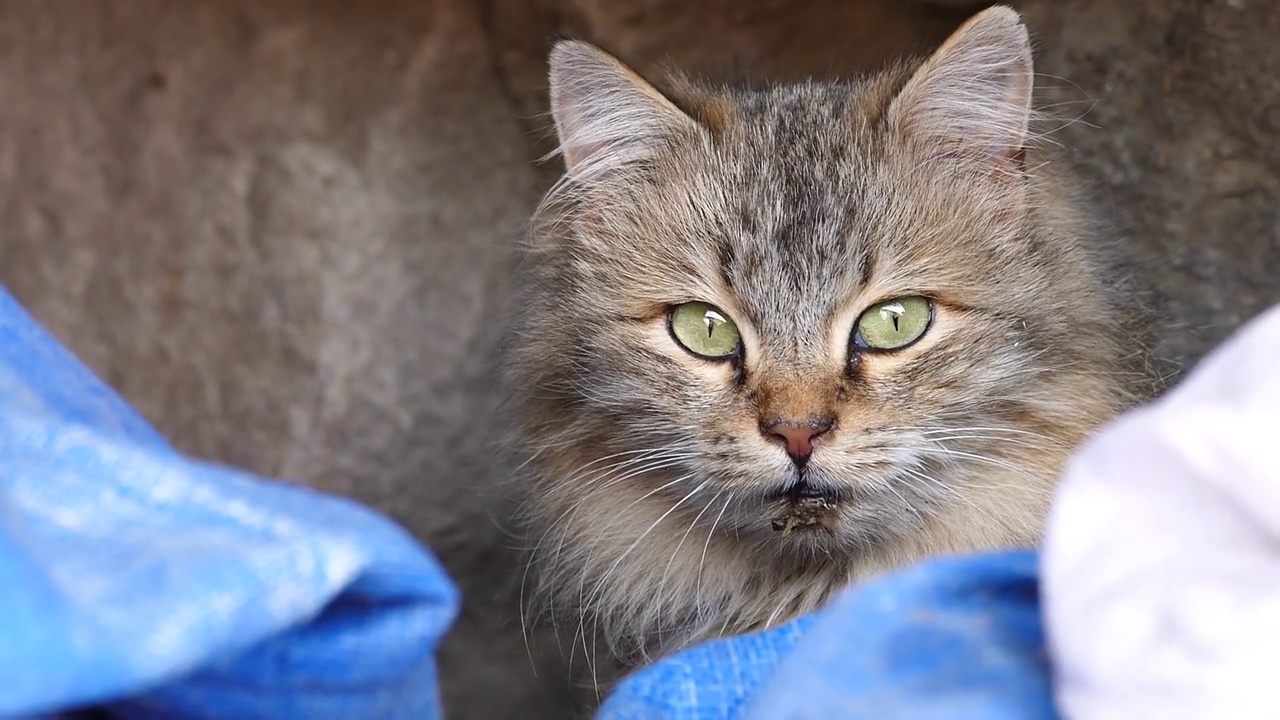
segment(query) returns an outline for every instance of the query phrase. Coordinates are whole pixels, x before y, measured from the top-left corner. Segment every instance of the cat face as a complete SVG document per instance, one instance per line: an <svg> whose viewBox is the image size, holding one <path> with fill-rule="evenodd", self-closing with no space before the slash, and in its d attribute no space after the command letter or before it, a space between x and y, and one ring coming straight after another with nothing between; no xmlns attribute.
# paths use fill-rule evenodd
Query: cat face
<svg viewBox="0 0 1280 720"><path fill-rule="evenodd" d="M743 91L698 88L684 82L664 96L612 59L583 44L560 45L553 59L553 103L569 173L549 204L530 259L538 281L519 342L519 376L529 393L525 430L536 452L533 508L560 555L573 554L581 604L598 605L657 583L678 589L695 570L684 541L695 553L700 594L708 555L742 577L715 582L720 605L746 605L752 565L773 568L777 578L817 572L837 587L859 567L944 549L1032 542L1055 474L1068 449L1120 404L1114 373L1118 329L1095 263L1058 188L1024 158L1031 70L1022 24L998 14L959 33L929 61L853 83L812 84ZM701 598L650 598L681 616L705 612Z"/></svg>
<svg viewBox="0 0 1280 720"><path fill-rule="evenodd" d="M567 333L566 385L590 388L573 412L607 434L610 448L664 448L680 456L661 472L635 479L659 484L689 476L654 495L666 504L681 500L696 514L713 496L731 502L723 520L739 532L769 536L797 493L828 501L835 509L825 521L766 541L853 545L911 531L925 514L955 498L964 485L950 479L956 465L987 470L1059 442L1043 435L1060 411L1043 371L1077 359L1077 338L1056 310L1071 299L1054 296L1045 271L1061 258L1039 256L1036 238L1025 235L1016 190L984 176L912 174L920 158L888 152L873 126L830 111L850 89L810 87L765 92L742 103L718 144L664 148L654 157L662 169L609 202L608 219L580 219L570 242L571 274L545 320ZM891 338L872 348L860 334L859 326ZM789 123L809 134L803 140L780 130ZM915 329L895 341L892 324ZM1079 290L1068 280L1061 292Z"/></svg>

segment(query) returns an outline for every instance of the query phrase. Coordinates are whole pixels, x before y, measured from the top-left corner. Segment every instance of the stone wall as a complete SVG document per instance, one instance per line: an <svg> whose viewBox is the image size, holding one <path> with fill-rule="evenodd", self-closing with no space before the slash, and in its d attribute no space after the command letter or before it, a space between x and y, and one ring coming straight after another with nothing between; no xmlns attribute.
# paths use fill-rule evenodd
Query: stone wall
<svg viewBox="0 0 1280 720"><path fill-rule="evenodd" d="M400 520L437 550L466 593L467 608L441 658L451 718L562 717L575 686L546 637L527 653L513 599L521 575L504 520L510 509L492 487L505 472L491 451L495 390L490 380L522 223L556 168L532 162L548 149L542 58L552 37L563 32L598 41L646 71L668 62L718 78L787 78L857 71L896 53L928 50L976 7L954 2L929 4L876 0L635 0L432 0L311 1L11 0L0 12L0 283L186 452L357 497ZM1063 158L1080 166L1125 237L1153 257L1142 278L1166 300L1155 351L1173 367L1184 367L1280 291L1280 45L1280 13L1269 0L1031 0L1020 3L1038 40L1044 102L1061 110Z"/></svg>

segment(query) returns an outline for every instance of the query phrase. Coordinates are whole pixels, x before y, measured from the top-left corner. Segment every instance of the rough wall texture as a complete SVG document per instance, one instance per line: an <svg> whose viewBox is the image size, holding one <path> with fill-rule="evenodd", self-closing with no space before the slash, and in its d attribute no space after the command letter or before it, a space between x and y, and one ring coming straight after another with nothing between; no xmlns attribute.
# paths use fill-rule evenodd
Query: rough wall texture
<svg viewBox="0 0 1280 720"><path fill-rule="evenodd" d="M1168 300L1157 355L1186 368L1239 324L1280 298L1280 47L1274 41L1280 31L1280 7L1272 0L1152 0L1118 3L1107 0L1044 1L1024 7L1043 48L1039 68L1060 91L1047 93L1049 101L1086 101L1091 108L1084 121L1062 130L1059 137L1100 191L1105 207L1124 234L1154 258L1144 277Z"/></svg>
<svg viewBox="0 0 1280 720"><path fill-rule="evenodd" d="M537 195L525 138L490 67L477 7L419 2L42 2L0 4L0 145L0 279L50 328L187 452L353 495L396 517L436 548L467 594L466 614L442 657L458 717L529 717L512 709L562 704L570 684L547 670L534 679L507 591L515 561L511 541L494 521L503 506L484 491L499 474L484 423L497 394L488 378L517 236Z"/></svg>
<svg viewBox="0 0 1280 720"><path fill-rule="evenodd" d="M492 489L504 472L491 448L496 390L489 380L521 223L555 168L531 163L547 149L542 55L554 34L567 32L601 42L645 70L669 62L717 77L782 78L853 71L900 52L928 49L974 8L960 3L911 4L886 0L643 0L623 4L596 0L445 0L307 1L11 0L0 7L0 283L186 451L355 496L398 518L437 550L464 589L468 609L445 649L446 699L455 718L563 717L572 684L550 642L535 643L533 675L510 591L521 575L502 523L510 509ZM1156 350L1164 359L1185 364L1280 295L1280 45L1280 13L1271 0L1029 0L1020 4L1040 42L1046 101L1084 118L1054 135L1095 186L1122 233L1154 257L1143 278L1169 299Z"/></svg>

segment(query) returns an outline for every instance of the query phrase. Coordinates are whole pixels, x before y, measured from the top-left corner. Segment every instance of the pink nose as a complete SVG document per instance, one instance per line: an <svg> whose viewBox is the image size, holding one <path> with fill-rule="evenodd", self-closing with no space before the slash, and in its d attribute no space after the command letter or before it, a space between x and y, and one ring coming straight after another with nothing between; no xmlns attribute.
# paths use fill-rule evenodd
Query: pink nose
<svg viewBox="0 0 1280 720"><path fill-rule="evenodd" d="M805 422L783 421L762 425L761 429L768 436L779 439L783 442L789 455L797 465L803 465L812 453L814 442L830 430L834 424L832 420L823 419Z"/></svg>

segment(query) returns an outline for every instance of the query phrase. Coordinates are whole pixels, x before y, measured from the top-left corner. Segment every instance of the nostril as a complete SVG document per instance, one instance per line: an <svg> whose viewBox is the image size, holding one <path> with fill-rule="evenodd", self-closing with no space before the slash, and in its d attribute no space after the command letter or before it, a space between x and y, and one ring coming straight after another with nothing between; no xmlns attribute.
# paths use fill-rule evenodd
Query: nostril
<svg viewBox="0 0 1280 720"><path fill-rule="evenodd" d="M812 453L814 442L833 428L834 422L828 418L808 421L780 421L767 424L762 424L761 429L764 434L781 440L792 459L798 464L803 464Z"/></svg>

